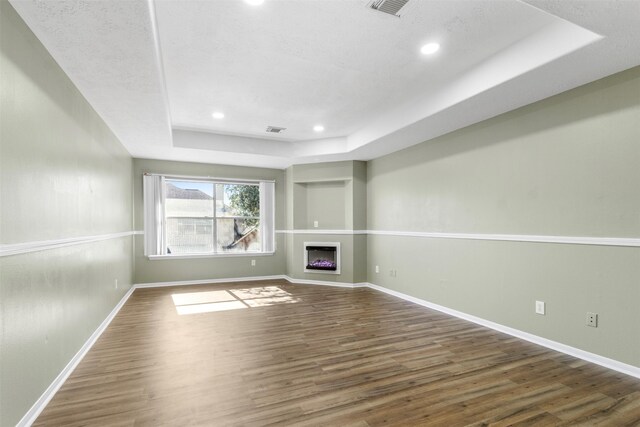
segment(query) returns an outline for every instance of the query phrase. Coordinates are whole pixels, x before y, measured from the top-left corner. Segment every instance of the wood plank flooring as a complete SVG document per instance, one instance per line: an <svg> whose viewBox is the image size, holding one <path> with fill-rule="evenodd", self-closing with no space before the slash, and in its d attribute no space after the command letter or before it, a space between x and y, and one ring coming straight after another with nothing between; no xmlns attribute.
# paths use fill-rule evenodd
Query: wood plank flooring
<svg viewBox="0 0 640 427"><path fill-rule="evenodd" d="M311 426L364 426L397 425L469 426L541 425L640 426L640 380L580 360L366 288L352 289L290 284L285 281L264 281L213 285L137 289L114 320L33 425L62 426L157 426L168 425L243 426L282 425ZM201 313L179 315L177 310ZM172 294L187 294L176 299L176 307Z"/></svg>

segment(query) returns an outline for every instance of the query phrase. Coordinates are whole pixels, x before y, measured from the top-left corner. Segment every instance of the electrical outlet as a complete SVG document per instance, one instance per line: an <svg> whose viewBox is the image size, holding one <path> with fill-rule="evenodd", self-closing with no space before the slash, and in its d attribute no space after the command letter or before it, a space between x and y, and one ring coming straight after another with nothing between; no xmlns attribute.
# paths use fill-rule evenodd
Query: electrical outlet
<svg viewBox="0 0 640 427"><path fill-rule="evenodd" d="M319 224L319 223L317 220L313 222L314 228L318 228Z"/></svg>
<svg viewBox="0 0 640 427"><path fill-rule="evenodd" d="M597 327L598 325L598 315L597 313L587 312L586 321L586 325L592 327Z"/></svg>
<svg viewBox="0 0 640 427"><path fill-rule="evenodd" d="M535 311L536 313L541 315L545 315L545 302L541 301L536 301L535 304Z"/></svg>
<svg viewBox="0 0 640 427"><path fill-rule="evenodd" d="M380 269L378 265L376 265L375 268L375 273L379 273L380 271Z"/></svg>
<svg viewBox="0 0 640 427"><path fill-rule="evenodd" d="M118 289L118 279L115 279L115 284L114 282L115 286L115 289Z"/></svg>
<svg viewBox="0 0 640 427"><path fill-rule="evenodd" d="M257 260L253 259L251 261L251 266L256 266L256 261Z"/></svg>
<svg viewBox="0 0 640 427"><path fill-rule="evenodd" d="M391 269L389 273L391 277L397 277L397 270L393 269Z"/></svg>

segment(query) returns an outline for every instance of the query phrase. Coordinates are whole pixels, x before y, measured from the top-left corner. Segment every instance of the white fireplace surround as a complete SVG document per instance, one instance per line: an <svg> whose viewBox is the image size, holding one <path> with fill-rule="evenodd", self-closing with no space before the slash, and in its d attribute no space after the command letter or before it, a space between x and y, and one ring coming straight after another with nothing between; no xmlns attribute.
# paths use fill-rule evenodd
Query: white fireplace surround
<svg viewBox="0 0 640 427"><path fill-rule="evenodd" d="M306 273L334 274L336 275L340 274L341 266L341 259L340 242L304 242L303 247L304 256L303 257L303 271ZM315 246L335 248L336 252L336 271L330 270L306 269L309 262L308 256L308 252L307 248Z"/></svg>

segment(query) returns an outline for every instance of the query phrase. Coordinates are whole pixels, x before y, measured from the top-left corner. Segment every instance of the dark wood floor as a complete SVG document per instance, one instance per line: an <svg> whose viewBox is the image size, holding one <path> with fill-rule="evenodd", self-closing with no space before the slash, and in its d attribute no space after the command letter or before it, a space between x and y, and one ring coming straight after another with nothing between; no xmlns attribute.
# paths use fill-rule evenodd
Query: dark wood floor
<svg viewBox="0 0 640 427"><path fill-rule="evenodd" d="M115 319L40 416L34 425L151 425L303 425L328 426L425 425L441 426L528 425L640 425L640 380L574 358L369 289L352 289L290 284L284 281L137 289ZM178 314L178 310L205 311L197 314ZM191 294L177 297L175 303L172 294Z"/></svg>

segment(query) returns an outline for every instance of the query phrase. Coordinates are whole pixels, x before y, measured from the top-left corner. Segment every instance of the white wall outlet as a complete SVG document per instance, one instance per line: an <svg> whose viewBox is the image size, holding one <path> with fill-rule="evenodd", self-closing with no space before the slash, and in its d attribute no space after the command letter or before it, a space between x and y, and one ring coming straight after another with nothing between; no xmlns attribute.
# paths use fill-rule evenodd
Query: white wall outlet
<svg viewBox="0 0 640 427"><path fill-rule="evenodd" d="M317 228L319 225L319 223L316 219L313 223L314 228Z"/></svg>
<svg viewBox="0 0 640 427"><path fill-rule="evenodd" d="M541 301L536 301L535 304L535 311L536 313L541 315L545 315L545 302Z"/></svg>
<svg viewBox="0 0 640 427"><path fill-rule="evenodd" d="M598 325L598 315L597 313L587 312L586 321L586 325L592 327L597 327Z"/></svg>
<svg viewBox="0 0 640 427"><path fill-rule="evenodd" d="M375 273L379 273L380 271L380 269L378 265L376 265L375 268Z"/></svg>
<svg viewBox="0 0 640 427"><path fill-rule="evenodd" d="M118 279L115 279L114 283L115 287L115 289L118 289Z"/></svg>
<svg viewBox="0 0 640 427"><path fill-rule="evenodd" d="M397 277L397 270L393 269L391 269L389 273L391 277Z"/></svg>
<svg viewBox="0 0 640 427"><path fill-rule="evenodd" d="M253 259L251 261L251 266L256 266L256 261L257 260Z"/></svg>

